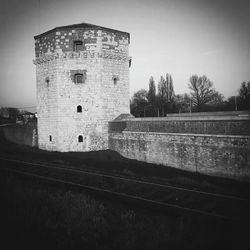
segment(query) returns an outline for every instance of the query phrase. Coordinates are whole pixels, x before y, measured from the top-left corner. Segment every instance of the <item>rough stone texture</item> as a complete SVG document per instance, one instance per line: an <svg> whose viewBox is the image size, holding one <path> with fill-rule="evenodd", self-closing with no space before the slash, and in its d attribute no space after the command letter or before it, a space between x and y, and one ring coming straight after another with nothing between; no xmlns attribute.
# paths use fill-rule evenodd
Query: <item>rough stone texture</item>
<svg viewBox="0 0 250 250"><path fill-rule="evenodd" d="M193 134L204 134L227 135L250 135L250 118L247 116L232 116L228 117L222 116L214 116L198 117L197 115L193 117L187 117L183 116L175 117L153 118L138 118L126 119L122 121L115 121L110 122L109 127L110 132L121 131L148 132L182 133Z"/></svg>
<svg viewBox="0 0 250 250"><path fill-rule="evenodd" d="M197 114L193 117L186 117L188 114L161 118L132 118L126 117L109 122L109 148L118 152L125 157L142 161L164 165L191 171L196 171L200 173L228 177L239 179L249 179L250 175L250 133L249 128L250 123L249 112L242 113L242 112L230 114L226 112L218 116L215 114Z"/></svg>
<svg viewBox="0 0 250 250"><path fill-rule="evenodd" d="M35 39L35 49L36 57L40 57L47 53L54 53L59 49L64 52L68 52L73 51L74 46L74 42L81 41L83 45L81 50L86 51L93 50L98 51L103 50L119 52L126 52L128 48L129 39L130 39L129 33L124 32L102 27L100 26L84 23L80 23L82 24L77 24L68 26L58 27L52 30L46 32L40 35L34 37Z"/></svg>
<svg viewBox="0 0 250 250"><path fill-rule="evenodd" d="M4 132L3 133L4 138L7 140L17 144L28 145L28 146L37 147L37 126L36 122L30 122L27 124L12 124L7 126L1 127L0 126L0 131Z"/></svg>
<svg viewBox="0 0 250 250"><path fill-rule="evenodd" d="M109 148L115 150L125 157L142 161L164 165L186 170L212 175L227 177L238 179L249 179L250 175L250 136L234 136L212 135L183 134L165 133L141 132L134 132L124 131L122 132L111 132L109 135Z"/></svg>
<svg viewBox="0 0 250 250"><path fill-rule="evenodd" d="M38 144L41 149L61 151L83 151L107 149L108 145L108 121L112 120L122 113L129 113L129 58L128 54L129 40L129 34L124 32L117 31L97 26L81 24L81 25L70 26L58 28L35 37L36 43L36 58L34 62L36 66L37 74L37 102L38 124ZM71 72L84 73L85 82L81 84L75 84ZM74 41L83 41L82 51L73 52ZM114 85L113 76L119 76L119 80ZM78 104L82 106L82 112L78 114L77 109ZM78 142L78 135L83 135L83 142ZM49 76L49 85L45 82ZM48 140L52 135L52 141Z"/></svg>

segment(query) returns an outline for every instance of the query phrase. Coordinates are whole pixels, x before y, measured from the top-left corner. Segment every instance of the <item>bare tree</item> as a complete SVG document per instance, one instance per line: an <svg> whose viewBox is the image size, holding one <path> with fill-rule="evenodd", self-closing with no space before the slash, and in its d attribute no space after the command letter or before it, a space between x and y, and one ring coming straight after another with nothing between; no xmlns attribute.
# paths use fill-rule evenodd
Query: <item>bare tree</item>
<svg viewBox="0 0 250 250"><path fill-rule="evenodd" d="M196 110L199 112L201 111L203 106L208 103L214 100L215 96L217 92L214 90L212 81L206 76L204 75L200 77L198 75L194 75L190 77L188 87L190 88L191 92L192 105L195 106Z"/></svg>

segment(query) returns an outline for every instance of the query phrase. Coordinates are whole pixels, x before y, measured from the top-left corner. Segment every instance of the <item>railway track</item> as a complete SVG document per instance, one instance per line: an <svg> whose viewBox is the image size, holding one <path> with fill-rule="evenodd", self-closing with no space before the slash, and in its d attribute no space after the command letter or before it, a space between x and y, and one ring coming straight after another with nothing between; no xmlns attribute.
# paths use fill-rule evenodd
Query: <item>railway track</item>
<svg viewBox="0 0 250 250"><path fill-rule="evenodd" d="M233 195L229 195L207 192L169 185L162 184L140 179L114 175L88 170L76 169L68 166L30 162L10 159L6 158L0 158L1 165L0 169L24 175L41 179L46 181L68 185L103 195L110 198L115 198L124 201L134 203L143 207L174 213L183 213L214 218L218 219L234 221L245 221L250 219L248 214L250 206L250 202L248 198L240 197Z"/></svg>

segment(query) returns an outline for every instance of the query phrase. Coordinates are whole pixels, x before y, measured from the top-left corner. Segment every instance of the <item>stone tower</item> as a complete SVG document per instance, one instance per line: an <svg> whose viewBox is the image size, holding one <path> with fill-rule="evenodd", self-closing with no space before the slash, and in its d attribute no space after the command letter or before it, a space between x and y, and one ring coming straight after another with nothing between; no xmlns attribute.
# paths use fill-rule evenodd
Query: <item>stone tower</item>
<svg viewBox="0 0 250 250"><path fill-rule="evenodd" d="M36 65L37 93L38 135L38 144L41 149L57 151L81 151L100 150L108 148L108 121L112 120L123 113L129 113L129 49L130 37L129 33L85 23L59 27L56 28L34 37L35 41L35 51L36 57L33 63Z"/></svg>

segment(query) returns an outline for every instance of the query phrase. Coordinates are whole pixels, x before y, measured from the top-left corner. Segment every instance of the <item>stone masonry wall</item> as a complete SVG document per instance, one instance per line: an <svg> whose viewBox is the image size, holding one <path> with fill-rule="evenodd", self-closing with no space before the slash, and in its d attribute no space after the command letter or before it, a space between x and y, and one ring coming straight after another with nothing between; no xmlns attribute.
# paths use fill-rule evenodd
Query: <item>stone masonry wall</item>
<svg viewBox="0 0 250 250"><path fill-rule="evenodd" d="M129 37L129 33L114 30L93 25L83 24L78 25L74 25L56 28L43 34L39 35L35 37L35 50L36 58L40 57L47 53L52 53L56 52L60 50L64 52L70 52L74 50L74 41L80 41L83 43L82 47L82 51L97 51L104 50L118 52L128 51Z"/></svg>
<svg viewBox="0 0 250 250"><path fill-rule="evenodd" d="M55 60L49 60L41 64L37 64L36 70L37 82L37 112L39 117L37 125L38 131L38 144L39 148L47 150L56 150L57 146L58 137L57 128L58 119L57 115L58 111L58 102L57 97L58 93L57 80L57 74L56 70L57 68L57 64ZM51 135L51 142L49 140Z"/></svg>
<svg viewBox="0 0 250 250"><path fill-rule="evenodd" d="M207 117L200 119L192 119L184 117L181 119L169 117L162 118L134 118L130 120L118 121L114 121L110 122L109 127L110 131L123 131L146 132L185 133L194 134L203 134L236 135L250 135L250 119L247 117L232 117L228 118L220 117L214 117L208 120Z"/></svg>
<svg viewBox="0 0 250 250"><path fill-rule="evenodd" d="M209 135L181 134L160 133L146 132L124 132L120 133L109 133L109 148L118 152L125 157L138 160L177 168L190 171L198 172L204 174L227 177L238 179L250 179L250 136L231 136Z"/></svg>
<svg viewBox="0 0 250 250"><path fill-rule="evenodd" d="M250 179L250 148L249 117L233 117L229 120L223 120L221 117L216 120L212 120L208 116L203 120L196 117L197 120L190 121L185 118L156 118L143 118L146 120L133 118L121 120L115 120L109 123L109 148L118 152L125 157L138 160L177 168L211 175L248 180Z"/></svg>
<svg viewBox="0 0 250 250"><path fill-rule="evenodd" d="M37 147L37 126L36 122L30 122L26 124L8 124L10 125L0 127L0 136L2 136L7 140L14 143L18 144L31 146L33 147Z"/></svg>
<svg viewBox="0 0 250 250"><path fill-rule="evenodd" d="M89 53L86 57L82 56L75 58L63 57L58 60L59 67L57 70L59 87L58 90L58 115L59 121L57 126L59 138L58 139L58 145L57 149L60 151L87 151L94 147L90 140L90 133L94 132L97 137L101 137L101 131L99 127L100 126L99 122L102 116L101 107L100 91L101 79L97 77L100 70L100 61L96 56L92 57ZM84 83L75 84L71 77L71 70L82 70L80 69L86 70L86 79ZM83 142L79 143L78 138L79 135L83 136ZM82 108L82 112L77 112L77 107L79 104ZM100 147L102 142L100 140L98 146Z"/></svg>

